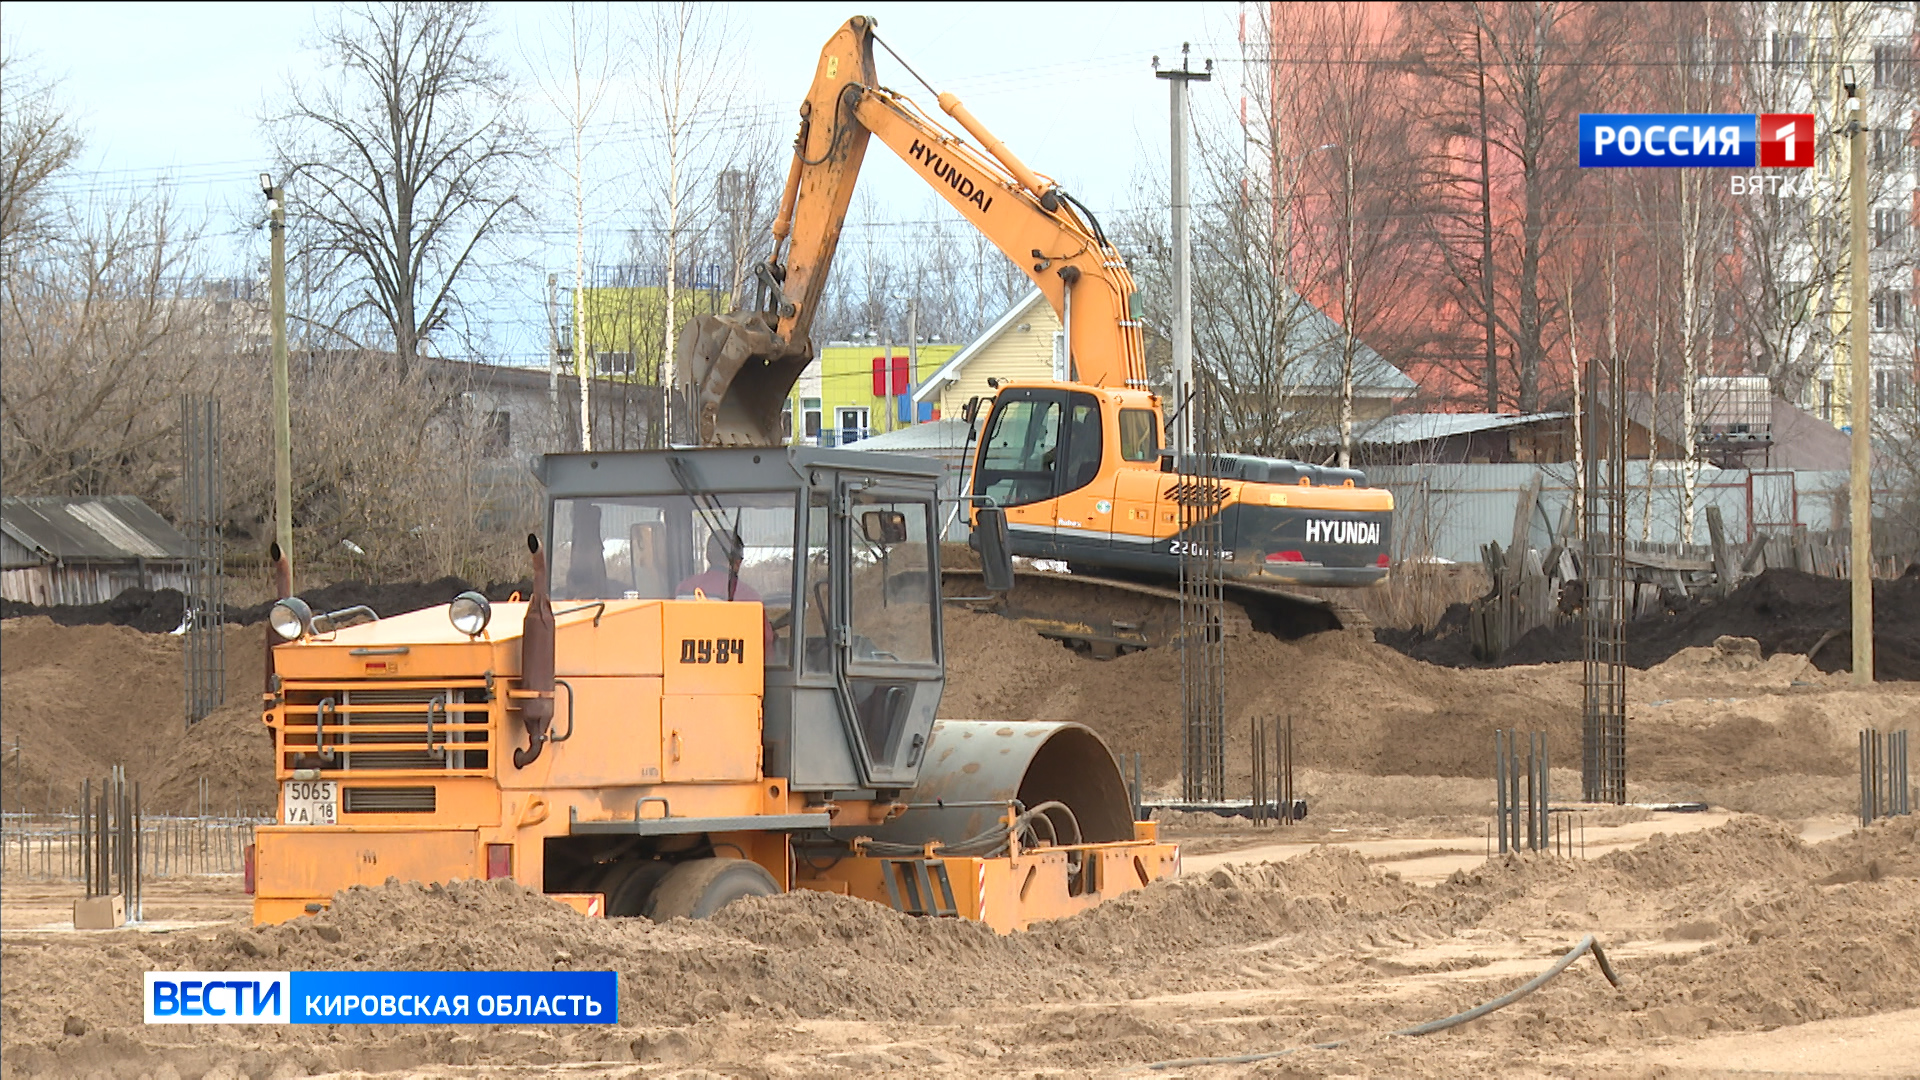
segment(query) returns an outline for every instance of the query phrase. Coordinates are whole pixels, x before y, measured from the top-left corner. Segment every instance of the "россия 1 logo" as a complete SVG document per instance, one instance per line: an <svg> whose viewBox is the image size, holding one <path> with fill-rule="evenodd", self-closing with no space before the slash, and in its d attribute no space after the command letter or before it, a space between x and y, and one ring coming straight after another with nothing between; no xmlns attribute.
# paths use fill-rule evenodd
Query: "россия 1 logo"
<svg viewBox="0 0 1920 1080"><path fill-rule="evenodd" d="M1807 114L1582 114L1580 118L1580 151L1582 168L1711 167L1811 167L1814 163L1814 115Z"/></svg>

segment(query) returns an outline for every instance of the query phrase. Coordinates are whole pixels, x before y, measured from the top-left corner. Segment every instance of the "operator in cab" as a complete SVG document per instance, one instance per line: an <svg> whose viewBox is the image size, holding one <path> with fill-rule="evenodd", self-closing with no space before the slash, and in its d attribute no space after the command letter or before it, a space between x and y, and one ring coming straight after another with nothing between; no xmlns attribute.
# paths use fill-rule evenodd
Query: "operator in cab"
<svg viewBox="0 0 1920 1080"><path fill-rule="evenodd" d="M676 599L692 599L699 598L764 603L763 596L740 578L744 547L743 541L737 533L715 531L709 534L706 545L707 570L688 577L679 583L674 593ZM766 646L771 647L774 641L774 630L763 614Z"/></svg>

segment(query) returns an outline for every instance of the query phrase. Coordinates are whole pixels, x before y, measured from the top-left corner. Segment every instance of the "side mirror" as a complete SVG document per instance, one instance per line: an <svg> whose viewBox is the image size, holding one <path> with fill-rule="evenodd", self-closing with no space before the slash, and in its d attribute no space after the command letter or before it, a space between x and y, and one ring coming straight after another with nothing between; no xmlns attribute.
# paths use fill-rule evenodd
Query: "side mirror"
<svg viewBox="0 0 1920 1080"><path fill-rule="evenodd" d="M998 507L981 507L975 514L975 535L980 556L983 582L989 592L1006 593L1013 587L1013 570L1009 534L1004 510Z"/></svg>
<svg viewBox="0 0 1920 1080"><path fill-rule="evenodd" d="M909 537L905 513L893 510L875 510L861 514L861 526L864 537L871 543L883 546L890 546L906 542Z"/></svg>
<svg viewBox="0 0 1920 1080"><path fill-rule="evenodd" d="M1159 451L1158 460L1160 472L1167 474L1176 473L1177 451L1171 448L1164 448Z"/></svg>
<svg viewBox="0 0 1920 1080"><path fill-rule="evenodd" d="M967 424L972 425L977 417L981 400L980 396L976 395L969 398L962 408L961 413L962 417Z"/></svg>

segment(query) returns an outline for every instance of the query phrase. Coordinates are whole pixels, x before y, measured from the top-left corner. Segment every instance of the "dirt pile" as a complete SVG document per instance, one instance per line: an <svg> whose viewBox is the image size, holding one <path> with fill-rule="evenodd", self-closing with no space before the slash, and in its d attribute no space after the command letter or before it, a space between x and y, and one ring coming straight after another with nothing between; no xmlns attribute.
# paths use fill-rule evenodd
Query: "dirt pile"
<svg viewBox="0 0 1920 1080"><path fill-rule="evenodd" d="M1229 758L1244 765L1252 717L1294 717L1297 761L1311 767L1373 774L1484 775L1494 727L1547 728L1562 745L1578 745L1578 689L1547 673L1498 673L1461 671L1424 664L1349 634L1334 633L1288 642L1259 634L1227 642ZM946 617L948 684L940 714L946 717L1081 721L1101 734L1116 753L1141 752L1150 782L1161 783L1176 775L1181 755L1181 659L1175 650L1150 650L1107 661L1086 660L1019 625L990 615L950 610Z"/></svg>
<svg viewBox="0 0 1920 1080"><path fill-rule="evenodd" d="M184 666L181 638L112 625L62 627L41 616L0 621L0 742L20 753L7 764L5 809L64 810L76 804L79 785L86 779L103 780L112 764L125 764L130 780L140 782L151 813L197 810L197 784L190 778L205 775L213 781L212 805L220 813L230 812L236 800L255 811L271 805L272 795L259 799L259 778L245 775L270 763L263 735L249 758L231 756L231 747L248 745L234 733L260 727L258 705L263 682L264 645L261 628L228 627L225 643L227 666L226 705L189 731L184 722Z"/></svg>
<svg viewBox="0 0 1920 1080"><path fill-rule="evenodd" d="M589 920L508 882L346 890L329 912L278 927L28 938L6 945L4 1049L9 1075L182 1074L272 1076L337 1071L407 1074L442 1066L521 1076L565 1062L700 1067L730 1074L982 1077L1043 1074L1110 1075L1160 1058L1253 1051L1371 1033L1451 1013L1510 989L1590 931L1605 940L1627 985L1613 991L1584 962L1521 1006L1480 1020L1470 1037L1409 1044L1363 1039L1337 1060L1343 1073L1444 1076L1483 1072L1491 1059L1507 1073L1592 1075L1596 1050L1630 1050L1705 1031L1746 1031L1920 1006L1920 885L1911 817L1810 847L1774 824L1746 819L1583 863L1531 855L1491 860L1432 889L1413 886L1341 849L1325 849L1278 864L1227 865L1126 895L1084 914L1003 938L967 921L908 918L879 905L809 892L740 902L705 923ZM179 1032L141 1025L134 989L144 970L618 970L621 980L620 1025L602 1028L218 1027Z"/></svg>
<svg viewBox="0 0 1920 1080"><path fill-rule="evenodd" d="M1851 670L1850 585L1848 581L1783 569L1771 569L1744 582L1723 600L1696 602L1677 614L1650 615L1629 622L1626 631L1627 663L1645 670L1687 648L1711 646L1716 639L1731 635L1757 639L1765 657L1780 653L1805 654L1820 646L1812 661L1823 672ZM1875 581L1875 678L1881 680L1920 681L1920 576L1908 575L1898 579ZM1428 630L1380 630L1376 639L1415 659L1453 667L1479 666L1469 651L1466 604L1455 604ZM1581 627L1578 621L1536 629L1516 641L1496 666L1573 662L1581 660Z"/></svg>
<svg viewBox="0 0 1920 1080"><path fill-rule="evenodd" d="M316 612L325 612L366 604L384 617L444 604L463 591L476 590L495 600L505 600L516 590L524 596L531 591L531 581L493 583L482 588L454 575L427 582L371 583L360 581L339 582L298 592ZM185 607L185 595L174 589L149 590L132 588L101 604L41 607L14 601L0 602L0 618L43 616L63 626L119 625L151 633L168 633L182 625ZM227 610L226 622L251 626L264 621L272 605L272 600L255 605Z"/></svg>

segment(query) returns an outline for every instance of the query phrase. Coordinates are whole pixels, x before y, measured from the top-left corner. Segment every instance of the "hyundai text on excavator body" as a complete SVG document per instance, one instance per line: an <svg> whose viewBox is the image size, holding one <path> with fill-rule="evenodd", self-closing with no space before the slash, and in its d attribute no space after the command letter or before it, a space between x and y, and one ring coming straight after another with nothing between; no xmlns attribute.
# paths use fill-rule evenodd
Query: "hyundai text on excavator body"
<svg viewBox="0 0 1920 1080"><path fill-rule="evenodd" d="M543 459L548 543L532 538L535 584L530 599L495 603L467 593L442 606L379 620L365 608L317 615L290 594L274 606L265 716L282 793L277 824L257 829L253 860L256 922L279 922L326 908L337 890L387 881L509 878L597 916L702 917L739 897L808 888L868 899L911 914L976 918L1003 932L1070 914L1178 871L1178 851L1136 815L1116 761L1100 739L1080 724L936 719L944 678L938 545L938 463L836 450L739 448L551 455ZM1003 588L1011 579L1010 556L989 542L982 562Z"/></svg>
<svg viewBox="0 0 1920 1080"><path fill-rule="evenodd" d="M1393 498L1354 470L1229 454L1214 455L1197 471L1167 448L1162 402L1149 388L1132 276L1093 215L1060 186L1029 168L948 93L937 94L938 106L974 140L964 140L875 77L873 20L855 16L826 43L802 112L794 153L773 228L773 252L757 269L753 301L723 315L698 317L684 329L677 350L674 380L690 421L677 437L704 446L777 445L782 403L814 354L809 335L870 138L877 137L1029 276L1062 319L1070 381L1002 384L988 408L968 417L982 433L970 467L972 505L1003 507L1014 553L1068 563L1070 574L1025 570L999 609L1047 634L1104 655L1169 642L1178 628L1178 594L1172 588L1182 556L1208 534L1223 572L1226 596L1252 626L1290 636L1352 624L1364 618L1349 606L1292 591L1295 586L1361 587L1383 581L1389 572ZM1181 513L1183 473L1204 472L1219 518L1201 533Z"/></svg>

